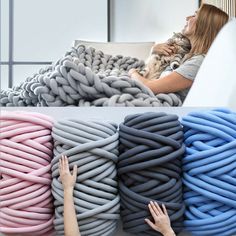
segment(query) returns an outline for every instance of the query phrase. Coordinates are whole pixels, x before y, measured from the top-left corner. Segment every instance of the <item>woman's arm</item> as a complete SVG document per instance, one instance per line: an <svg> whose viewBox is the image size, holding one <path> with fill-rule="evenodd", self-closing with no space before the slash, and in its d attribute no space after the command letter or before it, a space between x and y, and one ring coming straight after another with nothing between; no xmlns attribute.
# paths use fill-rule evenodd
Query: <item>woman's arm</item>
<svg viewBox="0 0 236 236"><path fill-rule="evenodd" d="M145 219L145 220L149 225L152 228L156 231L160 232L164 236L175 236L175 234L172 228L171 227L170 220L166 209L164 204L162 204L162 210L156 202L152 202L152 200L149 205L148 203L149 210L154 220L154 223L149 220L150 219Z"/></svg>
<svg viewBox="0 0 236 236"><path fill-rule="evenodd" d="M72 176L69 169L68 161L67 157L62 155L61 159L59 159L59 166L60 178L63 186L64 192L64 232L65 236L80 236L79 226L78 225L77 220L74 203L73 194L74 186L76 182L77 171L77 167L76 164L73 168L73 171Z"/></svg>
<svg viewBox="0 0 236 236"><path fill-rule="evenodd" d="M178 72L173 72L168 75L155 80L149 80L139 74L135 69L131 69L128 74L132 77L131 78L139 80L142 83L150 89L151 89L154 94L162 93L166 93L177 92L191 87L193 81L189 79L187 79L183 76L177 73Z"/></svg>
<svg viewBox="0 0 236 236"><path fill-rule="evenodd" d="M174 52L175 48L175 47L170 45L166 43L158 43L160 44L155 44L151 49L151 54L153 53L155 54L168 56L172 53Z"/></svg>

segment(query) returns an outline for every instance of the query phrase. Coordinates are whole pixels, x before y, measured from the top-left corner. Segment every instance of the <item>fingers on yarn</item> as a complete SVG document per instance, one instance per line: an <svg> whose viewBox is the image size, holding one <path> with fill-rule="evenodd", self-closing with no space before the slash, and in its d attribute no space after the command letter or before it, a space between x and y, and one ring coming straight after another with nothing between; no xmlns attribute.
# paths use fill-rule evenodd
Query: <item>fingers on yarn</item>
<svg viewBox="0 0 236 236"><path fill-rule="evenodd" d="M68 160L67 156L63 156L64 160L64 167L66 172L69 172L69 167Z"/></svg>
<svg viewBox="0 0 236 236"><path fill-rule="evenodd" d="M64 173L66 169L65 166L65 159L63 155L62 160L62 167L63 173Z"/></svg>
<svg viewBox="0 0 236 236"><path fill-rule="evenodd" d="M59 170L60 176L65 172L66 168L66 160L64 155L62 155L60 159L59 157Z"/></svg>
<svg viewBox="0 0 236 236"><path fill-rule="evenodd" d="M158 211L157 214L152 206L151 202L150 204L148 204L149 209L152 216L155 222L156 221L158 220L157 215L158 217Z"/></svg>
<svg viewBox="0 0 236 236"><path fill-rule="evenodd" d="M168 213L166 208L164 204L162 204L162 207L164 214L168 216Z"/></svg>
<svg viewBox="0 0 236 236"><path fill-rule="evenodd" d="M69 167L68 160L67 156L64 155L63 154L59 160L59 163L61 163L61 173L63 174L64 173L68 173L69 171Z"/></svg>
<svg viewBox="0 0 236 236"><path fill-rule="evenodd" d="M162 210L156 201L155 203L154 201L153 205L154 209L158 211L159 215L163 215L163 211Z"/></svg>
<svg viewBox="0 0 236 236"><path fill-rule="evenodd" d="M157 216L162 214L162 212L159 207L158 205L151 201L150 203L152 208L156 215Z"/></svg>
<svg viewBox="0 0 236 236"><path fill-rule="evenodd" d="M75 180L76 180L77 174L77 165L75 165L73 166L73 170L72 174Z"/></svg>
<svg viewBox="0 0 236 236"><path fill-rule="evenodd" d="M155 224L148 219L145 219L146 223L152 228L155 229Z"/></svg>
<svg viewBox="0 0 236 236"><path fill-rule="evenodd" d="M62 164L62 159L60 157L59 162L59 171L61 177L63 165Z"/></svg>

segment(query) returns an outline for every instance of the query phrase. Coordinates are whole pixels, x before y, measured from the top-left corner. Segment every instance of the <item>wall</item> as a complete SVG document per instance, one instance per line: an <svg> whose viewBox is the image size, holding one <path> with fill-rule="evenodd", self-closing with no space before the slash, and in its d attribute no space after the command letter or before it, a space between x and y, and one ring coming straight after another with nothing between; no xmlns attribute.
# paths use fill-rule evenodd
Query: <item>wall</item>
<svg viewBox="0 0 236 236"><path fill-rule="evenodd" d="M181 31L185 24L185 20L186 16L192 15L198 7L199 0L183 0L179 1L173 0L128 0L111 0L112 16L113 19L112 24L112 33L111 37L112 41L126 41L130 42L135 41L139 42L146 41L155 41L160 42L165 41L171 36L173 32L177 32Z"/></svg>

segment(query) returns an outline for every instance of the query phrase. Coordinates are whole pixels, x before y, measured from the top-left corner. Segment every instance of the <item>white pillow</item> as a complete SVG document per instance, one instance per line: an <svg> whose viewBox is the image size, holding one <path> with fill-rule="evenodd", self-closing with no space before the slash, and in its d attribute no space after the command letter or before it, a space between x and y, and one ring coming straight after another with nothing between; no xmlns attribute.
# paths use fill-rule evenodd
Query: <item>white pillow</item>
<svg viewBox="0 0 236 236"><path fill-rule="evenodd" d="M236 18L234 18L224 26L222 30L219 33L208 52L201 66L193 84L193 85L188 94L183 105L184 106L214 107L227 107L236 108L236 40Z"/></svg>
<svg viewBox="0 0 236 236"><path fill-rule="evenodd" d="M90 46L102 51L106 54L114 55L118 55L129 56L144 60L146 60L148 57L150 53L151 49L154 44L154 42L136 42L132 43L112 42L92 42L79 40L75 40L74 45L75 46L76 46L80 43L84 44L86 46Z"/></svg>

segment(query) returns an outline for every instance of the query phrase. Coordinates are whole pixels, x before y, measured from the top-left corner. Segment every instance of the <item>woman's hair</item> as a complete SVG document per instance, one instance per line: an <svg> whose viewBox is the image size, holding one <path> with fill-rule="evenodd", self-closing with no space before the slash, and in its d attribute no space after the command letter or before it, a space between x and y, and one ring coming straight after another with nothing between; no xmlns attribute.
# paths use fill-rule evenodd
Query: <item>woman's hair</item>
<svg viewBox="0 0 236 236"><path fill-rule="evenodd" d="M227 22L229 18L229 17L225 12L218 8L212 5L206 4L202 4L197 14L198 15L193 35L191 37L191 41L192 47L190 53L190 54L194 55L199 54L206 54L208 51L213 41L220 30Z"/></svg>

